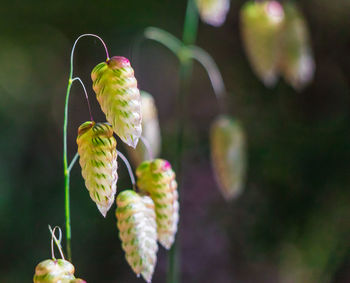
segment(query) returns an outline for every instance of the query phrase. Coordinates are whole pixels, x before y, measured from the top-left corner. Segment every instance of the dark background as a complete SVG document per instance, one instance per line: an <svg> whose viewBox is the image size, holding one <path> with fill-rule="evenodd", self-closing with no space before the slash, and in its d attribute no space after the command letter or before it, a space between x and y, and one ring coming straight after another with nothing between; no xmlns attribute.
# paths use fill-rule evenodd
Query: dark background
<svg viewBox="0 0 350 283"><path fill-rule="evenodd" d="M350 282L350 131L350 107L349 78L350 68L350 0L308 0L298 2L309 24L316 63L314 83L298 94L281 79L273 89L266 89L252 72L242 47L239 29L239 9L245 1L231 1L231 9L224 26L216 28L200 23L197 43L211 54L220 68L229 93L230 113L242 121L248 138L249 167L245 191L237 200L227 204L217 189L210 165L208 135L209 126L218 113L218 108L205 71L195 64L190 94L187 98L186 142L183 172L180 238L183 282L288 282ZM163 158L174 160L176 114L174 106L178 89L178 60L167 50L155 42L145 41L137 57L132 52L135 41L146 26L158 26L181 38L186 1L18 1L1 1L0 16L0 122L0 282L31 282L36 263L50 257L50 237L47 224L64 226L64 201L62 159L62 130L64 101L69 68L69 57L73 41L82 33L96 33L105 40L111 55L121 55L130 58L141 88L153 94L157 103L163 138ZM71 172L71 197L73 262L76 268L76 275L90 282L140 282L126 263L117 233L113 207L104 220L85 189L78 165ZM105 59L104 50L98 40L85 38L77 46L75 60L75 75L80 76L87 86L95 120L104 120L91 87L90 72L95 65ZM68 146L70 158L76 153L76 127L90 118L80 85L74 85L71 91ZM167 254L161 247L153 282L165 282ZM118 191L130 187L130 181L124 167L120 162Z"/></svg>

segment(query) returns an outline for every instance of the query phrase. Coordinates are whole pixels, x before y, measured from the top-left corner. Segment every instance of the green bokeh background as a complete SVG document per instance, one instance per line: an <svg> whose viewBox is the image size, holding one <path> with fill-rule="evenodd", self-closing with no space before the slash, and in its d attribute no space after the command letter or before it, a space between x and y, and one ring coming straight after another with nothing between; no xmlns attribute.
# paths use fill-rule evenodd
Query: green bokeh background
<svg viewBox="0 0 350 283"><path fill-rule="evenodd" d="M232 0L230 12L224 26L216 28L200 23L197 43L212 55L222 72L229 95L230 113L242 121L247 133L249 161L247 184L244 193L235 201L227 204L220 194L214 180L209 159L208 126L219 113L217 105L206 74L200 66L195 65L186 110L187 118L180 234L182 276L183 282L270 282L350 282L350 165L350 94L349 90L350 76L350 2L346 0L312 0L298 1L309 25L316 62L314 83L298 94L282 80L272 89L266 89L253 74L243 49L239 31L239 9L245 1ZM69 56L74 39L82 33L96 33L106 41L111 55L121 55L130 58L140 87L154 95L158 108L163 138L163 158L174 160L176 117L175 104L178 87L178 61L168 50L156 43L145 41L137 57L133 51L135 42L146 26L158 26L180 37L182 32L186 1L161 0L137 1L14 1L1 2L0 15L0 119L2 124L0 144L0 282L30 282L37 263L50 257L50 237L47 224L64 226L64 204L62 158L62 131L64 100L69 68ZM114 206L104 221L85 189L78 165L71 172L72 248L76 274L90 282L139 282L125 261L115 225ZM104 120L91 88L90 72L95 65L105 59L104 51L97 39L82 39L76 48L75 75L80 76L87 86L95 120ZM71 91L68 146L70 158L76 153L76 128L90 117L80 85L74 85ZM167 253L161 248L153 282L165 282ZM120 164L118 190L130 187L130 182L124 166Z"/></svg>

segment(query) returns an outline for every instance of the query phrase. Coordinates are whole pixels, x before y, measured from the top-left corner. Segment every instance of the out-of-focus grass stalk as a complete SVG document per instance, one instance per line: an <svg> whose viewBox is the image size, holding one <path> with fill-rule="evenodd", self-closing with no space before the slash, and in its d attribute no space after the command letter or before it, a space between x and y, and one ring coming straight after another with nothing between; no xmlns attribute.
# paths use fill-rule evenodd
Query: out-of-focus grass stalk
<svg viewBox="0 0 350 283"><path fill-rule="evenodd" d="M184 129L186 122L185 110L186 105L185 101L189 91L192 69L193 60L199 62L206 71L210 80L220 108L220 112L225 112L226 109L224 100L226 96L226 90L221 73L212 57L204 50L194 44L196 39L198 23L198 14L197 9L193 0L188 0L182 41L171 34L161 29L153 27L146 28L143 34L144 38L155 41L166 47L176 55L180 62L179 76L180 80L179 93L177 99L177 107L178 121L177 138L176 159L174 163L179 184L179 194L181 186L181 167L184 139ZM180 283L180 265L179 244L176 240L169 253L168 266L167 283ZM139 39L135 45L135 54L137 54L142 41L142 39Z"/></svg>
<svg viewBox="0 0 350 283"><path fill-rule="evenodd" d="M185 109L186 104L185 99L188 94L190 85L190 81L192 73L192 58L185 56L180 61L180 68L179 73L180 83L177 104L178 125L177 134L177 142L175 166L178 181L180 185L179 188L180 204L181 202L181 179L182 171L181 173L182 165L181 167L182 160L184 137L184 128L186 120ZM196 40L198 27L198 12L194 0L188 0L185 17L183 35L182 40L184 45L194 45ZM179 241L176 239L169 253L168 264L167 283L176 283L180 282L180 248Z"/></svg>

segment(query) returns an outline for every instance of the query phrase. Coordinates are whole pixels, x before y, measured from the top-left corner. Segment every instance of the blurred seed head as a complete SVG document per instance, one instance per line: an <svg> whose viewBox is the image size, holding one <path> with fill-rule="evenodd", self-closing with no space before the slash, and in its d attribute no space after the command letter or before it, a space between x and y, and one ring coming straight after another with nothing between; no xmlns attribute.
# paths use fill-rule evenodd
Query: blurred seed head
<svg viewBox="0 0 350 283"><path fill-rule="evenodd" d="M212 124L210 133L211 155L212 165L217 183L222 194L227 201L237 197L242 191L244 187L246 172L246 138L242 127L239 122L227 116L219 116Z"/></svg>
<svg viewBox="0 0 350 283"><path fill-rule="evenodd" d="M230 1L228 0L195 0L196 3L200 17L201 17L202 21L210 25L217 27L221 26L225 21L226 20L226 16L229 10L230 6Z"/></svg>
<svg viewBox="0 0 350 283"><path fill-rule="evenodd" d="M241 8L240 21L241 33L245 50L250 63L255 73L267 87L272 87L276 83L278 76L278 67L280 52L280 34L281 34L284 21L284 14L282 6L277 1L265 1L261 2L249 1Z"/></svg>

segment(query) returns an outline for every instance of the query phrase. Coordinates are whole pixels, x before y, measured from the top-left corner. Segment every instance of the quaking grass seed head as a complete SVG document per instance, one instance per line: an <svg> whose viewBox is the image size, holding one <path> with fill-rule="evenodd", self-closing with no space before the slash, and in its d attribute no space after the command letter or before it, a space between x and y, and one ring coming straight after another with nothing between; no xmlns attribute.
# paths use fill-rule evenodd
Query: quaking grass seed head
<svg viewBox="0 0 350 283"><path fill-rule="evenodd" d="M136 275L142 275L146 282L151 282L157 258L156 255L158 250L157 239L157 232L153 200L147 196L141 196L133 190L125 190L119 194L116 201L117 205L116 215L117 219L117 224L119 231L119 236L122 242L122 247L125 252L125 256L128 263Z"/></svg>
<svg viewBox="0 0 350 283"><path fill-rule="evenodd" d="M269 87L273 86L277 82L278 76L278 66L281 49L280 46L280 37L284 22L284 11L282 6L276 1L263 1L259 2L250 0L242 8L240 14L240 22L241 34L245 50L251 66L254 72L265 85Z"/></svg>
<svg viewBox="0 0 350 283"><path fill-rule="evenodd" d="M80 158L79 162L82 170L82 175L85 181L86 188L88 189L91 199L95 202L101 214L105 217L107 212L113 204L116 191L116 185L118 177L117 170L117 158L116 143L111 126L106 123L96 123L92 121L89 121L84 123L79 127L77 141L78 147L78 151Z"/></svg>
<svg viewBox="0 0 350 283"><path fill-rule="evenodd" d="M280 70L282 75L286 81L288 83L297 90L301 90L312 81L315 69L315 63L311 46L311 40L306 20L301 12L293 2L284 4L285 16L285 22L283 27L283 31L281 35L281 50L282 48L280 63Z"/></svg>
<svg viewBox="0 0 350 283"><path fill-rule="evenodd" d="M225 22L226 16L229 10L230 4L230 0L195 0L198 10L200 16L202 21L208 24L216 27L220 26Z"/></svg>
<svg viewBox="0 0 350 283"><path fill-rule="evenodd" d="M177 231L179 216L179 208L177 187L177 183L175 179L175 174L169 162L163 159L155 159L151 161L145 161L140 164L136 171L136 174L138 178L137 184L141 192L149 194L155 204L156 218L157 222L158 238L159 242L167 249L170 249L175 239L175 235Z"/></svg>
<svg viewBox="0 0 350 283"><path fill-rule="evenodd" d="M128 59L120 56L115 56L110 59L97 65L92 71L91 76L93 83L93 87L102 110L105 113L107 121L111 124L114 131L121 139L124 142L128 145L135 148L141 135L142 129L141 122L142 120L140 94L134 74L134 70L132 68Z"/></svg>
<svg viewBox="0 0 350 283"><path fill-rule="evenodd" d="M219 116L214 122L211 127L210 135L211 155L212 165L217 183L222 194L226 200L230 200L238 196L243 191L246 173L246 141L243 129L239 122L227 116Z"/></svg>
<svg viewBox="0 0 350 283"><path fill-rule="evenodd" d="M55 260L51 259L48 259L41 262L36 266L33 281L35 283L55 283L64 282L71 283L75 282L76 283L80 281L73 281L77 279L74 276L75 269L73 265L69 262L63 259L59 259ZM80 282L85 282L84 280Z"/></svg>

